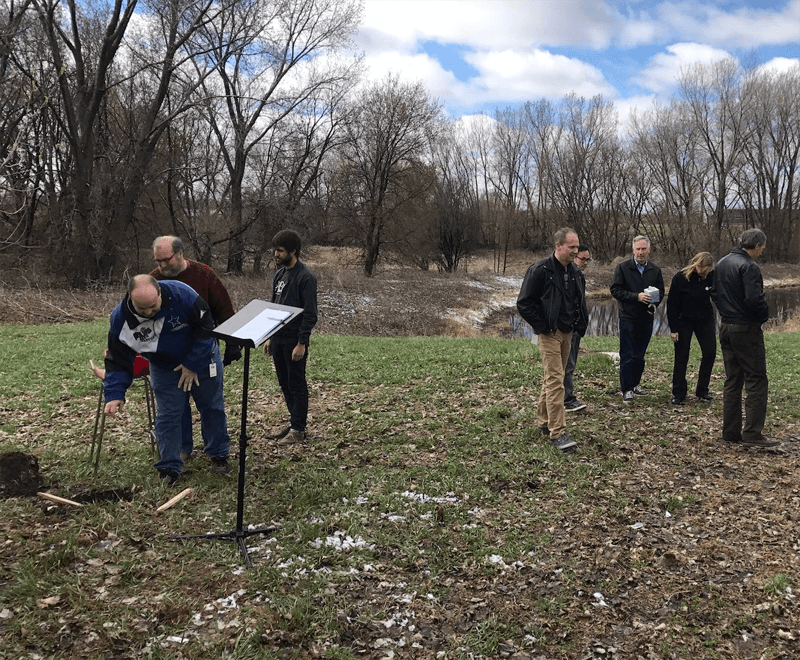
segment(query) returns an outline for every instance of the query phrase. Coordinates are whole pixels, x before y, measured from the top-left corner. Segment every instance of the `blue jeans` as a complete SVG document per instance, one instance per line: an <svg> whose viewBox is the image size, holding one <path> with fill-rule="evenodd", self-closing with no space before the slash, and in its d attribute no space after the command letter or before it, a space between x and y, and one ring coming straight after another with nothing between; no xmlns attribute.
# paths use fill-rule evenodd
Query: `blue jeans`
<svg viewBox="0 0 800 660"><path fill-rule="evenodd" d="M191 400L187 399L182 418L182 434L181 451L187 454L191 454L193 450L193 414ZM206 432L201 419L201 432L204 442L204 450L207 450L208 440Z"/></svg>
<svg viewBox="0 0 800 660"><path fill-rule="evenodd" d="M622 392L629 391L640 384L645 364L644 357L652 335L653 327L653 321L651 317L644 321L632 321L620 319L619 329L620 341L620 386Z"/></svg>
<svg viewBox="0 0 800 660"><path fill-rule="evenodd" d="M151 383L156 399L157 411L155 424L161 458L154 466L159 470L170 470L181 473L184 461L180 458L182 442L184 415L190 394L177 387L181 372L161 368L151 363ZM208 364L197 374L201 384L192 387L191 392L200 414L206 453L211 458L228 455L230 448L230 438L228 432L223 393L223 367L219 349L215 346L212 358L217 368L217 375L211 378Z"/></svg>

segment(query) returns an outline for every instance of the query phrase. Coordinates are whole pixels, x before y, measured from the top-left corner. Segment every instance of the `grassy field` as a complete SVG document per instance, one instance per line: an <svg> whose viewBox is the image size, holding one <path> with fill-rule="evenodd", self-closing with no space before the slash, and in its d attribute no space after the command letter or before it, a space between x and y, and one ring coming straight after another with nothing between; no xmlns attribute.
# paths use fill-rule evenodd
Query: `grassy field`
<svg viewBox="0 0 800 660"><path fill-rule="evenodd" d="M7 658L587 658L796 658L800 643L798 486L800 409L800 334L767 334L770 399L767 431L786 441L778 451L766 452L723 446L720 438L722 366L719 356L712 381L713 404L668 405L673 346L667 337L652 340L644 380L650 395L625 408L617 392L617 370L606 352L619 350L616 338L585 338L575 388L589 409L568 417L570 434L580 443L575 453L559 454L537 433L535 412L541 373L539 354L528 341L491 338L395 338L315 335L308 363L312 397L308 443L282 449L267 437L286 417L270 364L259 350L252 354L244 525L275 526L274 533L247 539L254 567L245 570L237 545L222 541L174 541L173 535L231 531L236 522L236 476L215 476L203 455L191 460L178 486L161 486L152 465L141 385L134 385L125 414L107 424L98 473L87 463L99 387L87 364L102 354L108 324L102 321L51 326L0 325L0 449L36 455L47 491L86 503L77 509L33 497L0 500L0 657ZM242 362L226 371L226 394L233 447L240 429ZM162 515L154 510L186 486L194 492ZM694 346L689 371L696 374L699 357Z"/></svg>

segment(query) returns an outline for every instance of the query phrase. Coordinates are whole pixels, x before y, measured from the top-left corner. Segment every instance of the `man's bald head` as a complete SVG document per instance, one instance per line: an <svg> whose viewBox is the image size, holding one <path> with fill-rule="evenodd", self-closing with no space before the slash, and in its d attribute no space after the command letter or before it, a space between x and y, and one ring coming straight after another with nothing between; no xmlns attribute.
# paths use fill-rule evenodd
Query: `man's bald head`
<svg viewBox="0 0 800 660"><path fill-rule="evenodd" d="M158 281L149 275L137 275L132 278L128 286L130 297L134 310L138 315L149 318L154 316L161 308L161 289Z"/></svg>

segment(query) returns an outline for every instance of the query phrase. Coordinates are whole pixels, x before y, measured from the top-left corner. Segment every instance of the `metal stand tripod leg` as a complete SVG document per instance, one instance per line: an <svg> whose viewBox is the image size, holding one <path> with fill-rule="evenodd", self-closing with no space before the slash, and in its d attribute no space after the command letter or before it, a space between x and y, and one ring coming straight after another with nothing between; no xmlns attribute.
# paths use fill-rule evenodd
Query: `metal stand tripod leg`
<svg viewBox="0 0 800 660"><path fill-rule="evenodd" d="M226 533L210 533L202 535L180 535L171 537L175 540L206 539L228 540L237 542L245 564L248 568L252 567L246 543L246 537L258 534L268 534L273 532L278 528L272 527L248 530L243 530L243 516L245 477L246 449L248 442L247 429L247 409L249 377L250 347L246 345L244 355L244 365L241 426L239 441L238 479L237 502L236 528Z"/></svg>

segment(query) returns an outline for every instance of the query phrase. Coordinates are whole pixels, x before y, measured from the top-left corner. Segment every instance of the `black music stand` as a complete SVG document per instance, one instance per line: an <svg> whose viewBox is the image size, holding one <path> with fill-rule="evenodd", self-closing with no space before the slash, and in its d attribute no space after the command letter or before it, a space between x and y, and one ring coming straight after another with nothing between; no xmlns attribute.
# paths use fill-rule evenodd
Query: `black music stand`
<svg viewBox="0 0 800 660"><path fill-rule="evenodd" d="M247 430L247 409L249 381L250 348L257 348L291 320L304 311L303 309L254 299L232 317L220 325L212 332L212 336L243 347L244 351L241 426L239 441L237 516L235 529L225 533L211 533L200 535L181 535L172 537L177 540L200 539L215 539L237 541L247 568L252 567L245 539L250 536L258 534L267 534L275 531L275 527L247 530L243 530L244 487L245 483L245 458L248 441Z"/></svg>

